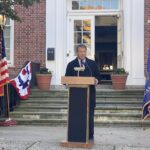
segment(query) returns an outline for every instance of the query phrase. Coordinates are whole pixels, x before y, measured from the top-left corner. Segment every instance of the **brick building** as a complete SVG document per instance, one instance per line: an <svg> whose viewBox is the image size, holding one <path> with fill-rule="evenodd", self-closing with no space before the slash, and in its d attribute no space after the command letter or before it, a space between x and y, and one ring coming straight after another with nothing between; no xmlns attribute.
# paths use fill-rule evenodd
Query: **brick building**
<svg viewBox="0 0 150 150"><path fill-rule="evenodd" d="M42 0L41 4L36 4L28 9L16 7L22 19L22 23L12 22L14 21L8 21L5 29L5 33L7 52L8 60L9 58L10 73L13 78L16 75L26 60L30 60L41 63L41 66L47 66L53 73L52 85L60 85L60 77L64 74L67 63L75 57L75 47L79 44L84 43L88 48L88 57L95 60L98 65L102 75L102 80L109 81L112 70L118 67L124 67L129 73L127 85L144 85L146 72L147 50L150 43L150 0L85 0ZM54 59L50 59L47 55L50 55L54 49Z"/></svg>
<svg viewBox="0 0 150 150"><path fill-rule="evenodd" d="M12 51L9 58L10 62L10 73L11 77L14 77L22 67L24 63L28 60L35 62L40 62L41 66L45 66L46 61L45 63L46 35L46 1L44 0L39 4L37 4L27 9L18 6L14 9L17 9L22 20L22 23L21 23L10 21L10 24L8 24L8 28L6 25L6 33L7 35L7 29L11 30L10 37L10 43L11 51Z"/></svg>

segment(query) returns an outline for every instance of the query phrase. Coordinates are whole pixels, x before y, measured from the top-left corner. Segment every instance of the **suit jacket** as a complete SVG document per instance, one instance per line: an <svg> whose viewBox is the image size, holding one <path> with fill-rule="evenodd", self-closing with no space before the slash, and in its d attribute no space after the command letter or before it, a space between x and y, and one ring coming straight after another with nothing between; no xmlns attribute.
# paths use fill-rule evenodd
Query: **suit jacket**
<svg viewBox="0 0 150 150"><path fill-rule="evenodd" d="M93 60L86 58L85 66L85 70L80 72L79 76L80 74L80 76L91 77L95 77L99 82L100 84L100 72L97 65ZM65 76L77 76L77 71L74 70L74 67L80 67L80 65L77 57L76 59L75 59L69 63L67 67ZM96 90L95 85L91 85L90 88L90 106L91 108L95 107L96 103Z"/></svg>

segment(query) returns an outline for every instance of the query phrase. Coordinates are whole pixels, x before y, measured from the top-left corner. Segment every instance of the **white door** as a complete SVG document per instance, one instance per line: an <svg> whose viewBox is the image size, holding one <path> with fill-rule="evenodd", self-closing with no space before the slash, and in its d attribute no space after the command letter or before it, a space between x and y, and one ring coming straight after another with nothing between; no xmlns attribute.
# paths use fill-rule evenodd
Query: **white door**
<svg viewBox="0 0 150 150"><path fill-rule="evenodd" d="M95 17L93 16L69 16L68 19L68 30L67 37L68 37L67 41L68 45L67 50L67 61L69 62L75 58L76 56L76 47L81 44L85 44L87 47L87 57L94 60L95 50Z"/></svg>

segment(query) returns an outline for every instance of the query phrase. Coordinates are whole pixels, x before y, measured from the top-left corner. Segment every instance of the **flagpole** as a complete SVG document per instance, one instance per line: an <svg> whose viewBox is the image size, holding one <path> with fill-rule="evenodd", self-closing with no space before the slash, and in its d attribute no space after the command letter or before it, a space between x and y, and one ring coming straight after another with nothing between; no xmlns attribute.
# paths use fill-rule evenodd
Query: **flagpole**
<svg viewBox="0 0 150 150"><path fill-rule="evenodd" d="M9 118L10 118L10 99L9 99L9 89L8 89L8 83L5 84L6 85L6 109L7 109L7 114L6 114L6 117L8 118L9 121ZM3 31L3 28L1 27L1 31L0 34L1 34L1 39L3 38L3 33L4 31ZM1 42L1 44L3 43ZM5 94L5 91L4 94ZM2 41L2 40L1 40ZM2 45L1 45L2 46Z"/></svg>
<svg viewBox="0 0 150 150"><path fill-rule="evenodd" d="M7 109L7 117L9 121L10 119L10 102L9 93L8 82L6 85L6 95Z"/></svg>
<svg viewBox="0 0 150 150"><path fill-rule="evenodd" d="M9 91L9 87L8 86L9 82L7 82L9 81L5 82L6 88L6 107L7 111L6 114L7 112L6 117L8 118L4 121L0 122L0 126L10 126L17 125L17 122L14 120L10 118L10 104ZM0 26L0 48L2 48L1 53L1 57L3 57L5 56L2 56L2 50L3 52L3 55L6 55L5 53L5 49L4 52L3 50L4 42L3 44L4 40L3 42L4 38L3 28L4 27ZM4 93L5 95L5 92Z"/></svg>
<svg viewBox="0 0 150 150"><path fill-rule="evenodd" d="M6 115L7 119L5 121L1 122L0 121L0 126L16 126L17 124L17 122L13 119L10 118L10 104L9 91L8 82L6 85L6 99L7 107L6 105L7 109L7 117Z"/></svg>

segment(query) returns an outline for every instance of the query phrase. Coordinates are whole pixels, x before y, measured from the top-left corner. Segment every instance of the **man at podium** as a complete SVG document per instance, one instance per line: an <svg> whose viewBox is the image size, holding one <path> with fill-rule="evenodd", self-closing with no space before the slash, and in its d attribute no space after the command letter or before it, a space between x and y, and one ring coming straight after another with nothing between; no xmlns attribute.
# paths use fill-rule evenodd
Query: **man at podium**
<svg viewBox="0 0 150 150"><path fill-rule="evenodd" d="M79 76L77 75L84 77L95 77L95 85L96 85L100 83L100 72L96 63L92 60L87 58L87 47L84 45L78 45L76 51L77 56L76 59L75 59L69 63L67 67L65 76ZM96 89L94 85L91 85L90 88L90 107L89 124L89 138L90 140L94 140L94 112L96 104ZM84 70L79 72L79 75L78 72L74 69L77 67L81 67L85 68Z"/></svg>

